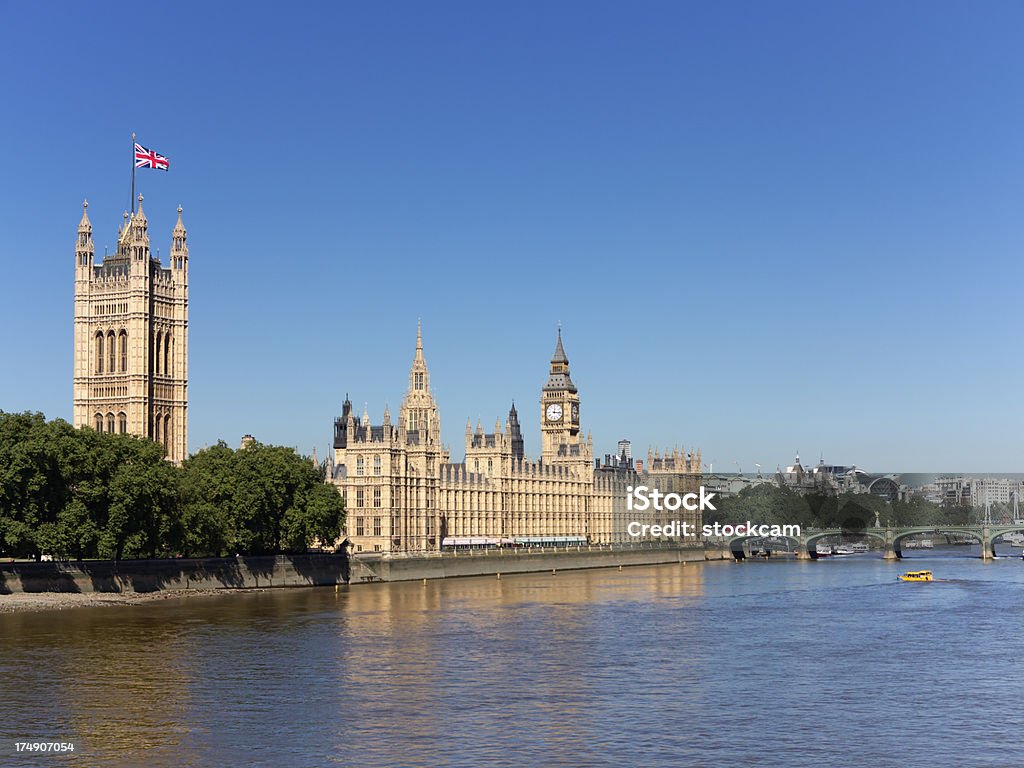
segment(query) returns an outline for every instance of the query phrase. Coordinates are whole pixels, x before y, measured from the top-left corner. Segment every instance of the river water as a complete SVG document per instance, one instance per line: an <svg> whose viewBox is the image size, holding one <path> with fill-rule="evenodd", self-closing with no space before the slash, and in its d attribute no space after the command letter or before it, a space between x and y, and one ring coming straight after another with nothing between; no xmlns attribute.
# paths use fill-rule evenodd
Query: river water
<svg viewBox="0 0 1024 768"><path fill-rule="evenodd" d="M989 563L938 550L893 564L870 555L815 562L708 563L390 584L287 590L0 616L0 766L121 766L718 766L1023 766L1024 561L1006 558ZM17 740L74 741L74 755L30 755L14 752ZM943 582L900 584L897 572L930 567Z"/></svg>

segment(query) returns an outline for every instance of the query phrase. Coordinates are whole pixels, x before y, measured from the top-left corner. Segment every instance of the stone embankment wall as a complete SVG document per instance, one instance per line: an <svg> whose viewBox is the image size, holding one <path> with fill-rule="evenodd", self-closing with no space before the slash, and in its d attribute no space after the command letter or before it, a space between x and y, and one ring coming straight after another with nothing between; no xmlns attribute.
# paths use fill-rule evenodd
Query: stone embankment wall
<svg viewBox="0 0 1024 768"><path fill-rule="evenodd" d="M308 554L307 555L159 560L18 563L0 563L0 594L18 592L152 592L162 590L196 590L309 586L346 583L349 575L349 560L344 555Z"/></svg>
<svg viewBox="0 0 1024 768"><path fill-rule="evenodd" d="M628 566L705 561L704 549L671 547L605 548L594 547L575 550L503 550L407 556L365 555L354 557L338 554L160 560L15 563L0 563L0 594L43 592L151 592L163 590L196 590L314 586L412 580ZM720 553L708 551L708 559L719 559Z"/></svg>

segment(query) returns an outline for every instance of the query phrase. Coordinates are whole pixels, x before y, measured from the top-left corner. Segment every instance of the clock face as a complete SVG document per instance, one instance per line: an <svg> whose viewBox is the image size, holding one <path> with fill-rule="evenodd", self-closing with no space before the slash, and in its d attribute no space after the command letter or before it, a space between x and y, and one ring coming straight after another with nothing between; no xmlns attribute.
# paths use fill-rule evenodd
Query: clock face
<svg viewBox="0 0 1024 768"><path fill-rule="evenodd" d="M575 403L572 406L572 420L575 424L579 422L579 405Z"/></svg>
<svg viewBox="0 0 1024 768"><path fill-rule="evenodd" d="M554 403L548 406L546 410L546 417L549 422L557 422L561 420L563 413L561 405Z"/></svg>

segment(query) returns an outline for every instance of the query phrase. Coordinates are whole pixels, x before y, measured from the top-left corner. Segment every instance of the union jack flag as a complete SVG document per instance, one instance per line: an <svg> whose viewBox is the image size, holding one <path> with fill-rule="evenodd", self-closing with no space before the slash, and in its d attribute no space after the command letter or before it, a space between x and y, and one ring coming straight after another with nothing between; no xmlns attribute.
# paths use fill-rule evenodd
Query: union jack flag
<svg viewBox="0 0 1024 768"><path fill-rule="evenodd" d="M167 171L169 170L169 159L151 150L146 148L135 142L135 168L150 168Z"/></svg>

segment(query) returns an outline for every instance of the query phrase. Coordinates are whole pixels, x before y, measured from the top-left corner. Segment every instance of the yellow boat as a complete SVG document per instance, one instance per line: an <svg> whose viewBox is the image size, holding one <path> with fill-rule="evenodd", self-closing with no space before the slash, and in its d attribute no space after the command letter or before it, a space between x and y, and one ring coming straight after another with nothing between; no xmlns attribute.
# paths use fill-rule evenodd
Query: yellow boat
<svg viewBox="0 0 1024 768"><path fill-rule="evenodd" d="M926 570L920 571L909 571L899 576L900 580L907 582L929 582L933 581L932 571Z"/></svg>

